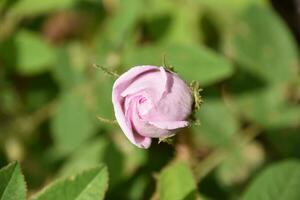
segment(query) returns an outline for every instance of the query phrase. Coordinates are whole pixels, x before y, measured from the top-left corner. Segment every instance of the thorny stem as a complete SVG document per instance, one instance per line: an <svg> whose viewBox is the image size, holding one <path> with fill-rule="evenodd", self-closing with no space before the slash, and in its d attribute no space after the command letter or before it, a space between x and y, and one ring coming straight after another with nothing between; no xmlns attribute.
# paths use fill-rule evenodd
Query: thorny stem
<svg viewBox="0 0 300 200"><path fill-rule="evenodd" d="M117 121L115 120L113 120L101 117L102 116L97 116L97 119L104 123L113 124L117 124Z"/></svg>
<svg viewBox="0 0 300 200"><path fill-rule="evenodd" d="M119 76L120 75L116 73L112 71L111 71L104 67L96 64L93 64L93 68L94 67L98 69L101 69L102 70L109 75L115 77L113 78L118 78Z"/></svg>
<svg viewBox="0 0 300 200"><path fill-rule="evenodd" d="M167 70L173 72L175 72L175 68L171 65L167 64L166 59L166 54L163 54L162 63L163 61L163 67Z"/></svg>

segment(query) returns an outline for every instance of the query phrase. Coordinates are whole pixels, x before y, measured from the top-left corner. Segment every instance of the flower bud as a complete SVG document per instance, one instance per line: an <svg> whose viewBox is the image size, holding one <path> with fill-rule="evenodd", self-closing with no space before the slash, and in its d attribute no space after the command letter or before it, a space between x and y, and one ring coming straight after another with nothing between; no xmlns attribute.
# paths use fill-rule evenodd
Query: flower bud
<svg viewBox="0 0 300 200"><path fill-rule="evenodd" d="M113 86L112 99L116 119L127 138L135 145L141 148L150 148L152 138L162 138L170 136L178 129L188 126L189 124L188 118L192 111L193 99L191 90L186 83L176 74L167 70L163 67L149 66L136 66L123 74L116 80Z"/></svg>

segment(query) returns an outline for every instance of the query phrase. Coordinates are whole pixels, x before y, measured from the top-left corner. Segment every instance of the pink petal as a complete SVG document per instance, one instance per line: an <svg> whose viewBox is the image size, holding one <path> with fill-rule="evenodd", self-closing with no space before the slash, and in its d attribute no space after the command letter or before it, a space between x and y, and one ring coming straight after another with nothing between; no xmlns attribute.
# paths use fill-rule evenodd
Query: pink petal
<svg viewBox="0 0 300 200"><path fill-rule="evenodd" d="M185 127L189 125L189 122L187 121L167 121L151 122L152 121L148 122L150 124L158 128L163 129L172 130L181 128Z"/></svg>
<svg viewBox="0 0 300 200"><path fill-rule="evenodd" d="M149 113L147 117L148 122L149 121L156 121L154 122L161 121L185 121L188 117L190 115L193 101L190 88L188 87L186 83L175 74L173 73L171 77L168 81L167 88L170 88L170 92L165 92L164 96L160 101L156 103L155 109L152 109ZM179 109L173 109L175 108L181 108ZM177 92L172 92L175 91Z"/></svg>
<svg viewBox="0 0 300 200"><path fill-rule="evenodd" d="M132 103L131 107L133 110L133 114L131 120L133 128L133 129L141 135L146 136L144 137L157 138L163 136L165 136L171 134L171 132L170 131L165 129L161 129L148 123L148 122L142 119L139 115L139 111L137 107L137 101L136 101Z"/></svg>
<svg viewBox="0 0 300 200"><path fill-rule="evenodd" d="M141 136L135 133L134 132L131 126L129 126L125 117L125 112L123 107L124 99L121 95L125 89L129 86L136 77L141 74L148 71L157 69L157 67L151 66L138 66L133 68L132 68L127 72L120 76L115 82L113 86L112 97L113 107L114 105L115 116L122 130L126 136L132 143L141 148L147 148L150 146L151 142L151 138L147 137Z"/></svg>

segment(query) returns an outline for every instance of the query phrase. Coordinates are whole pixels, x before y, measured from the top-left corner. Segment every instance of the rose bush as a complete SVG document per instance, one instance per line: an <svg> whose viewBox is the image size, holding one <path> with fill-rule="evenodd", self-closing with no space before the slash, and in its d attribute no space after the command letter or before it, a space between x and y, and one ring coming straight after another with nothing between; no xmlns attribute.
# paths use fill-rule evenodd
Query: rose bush
<svg viewBox="0 0 300 200"><path fill-rule="evenodd" d="M141 148L148 148L151 144L152 138L158 138L167 137L174 133L175 130L188 126L189 124L188 118L192 111L193 98L191 90L185 82L176 74L167 70L163 67L149 66L136 66L123 74L116 80L113 86L112 99L116 118L122 130L131 143Z"/></svg>

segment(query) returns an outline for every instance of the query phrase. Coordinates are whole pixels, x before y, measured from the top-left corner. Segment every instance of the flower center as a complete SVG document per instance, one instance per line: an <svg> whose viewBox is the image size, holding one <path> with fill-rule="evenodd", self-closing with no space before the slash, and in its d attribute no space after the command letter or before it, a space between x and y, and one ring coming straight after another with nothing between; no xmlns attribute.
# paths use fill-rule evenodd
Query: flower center
<svg viewBox="0 0 300 200"><path fill-rule="evenodd" d="M138 108L139 114L141 117L146 115L153 107L153 105L151 101L145 97L143 96L141 96L138 100L138 106L137 104Z"/></svg>

